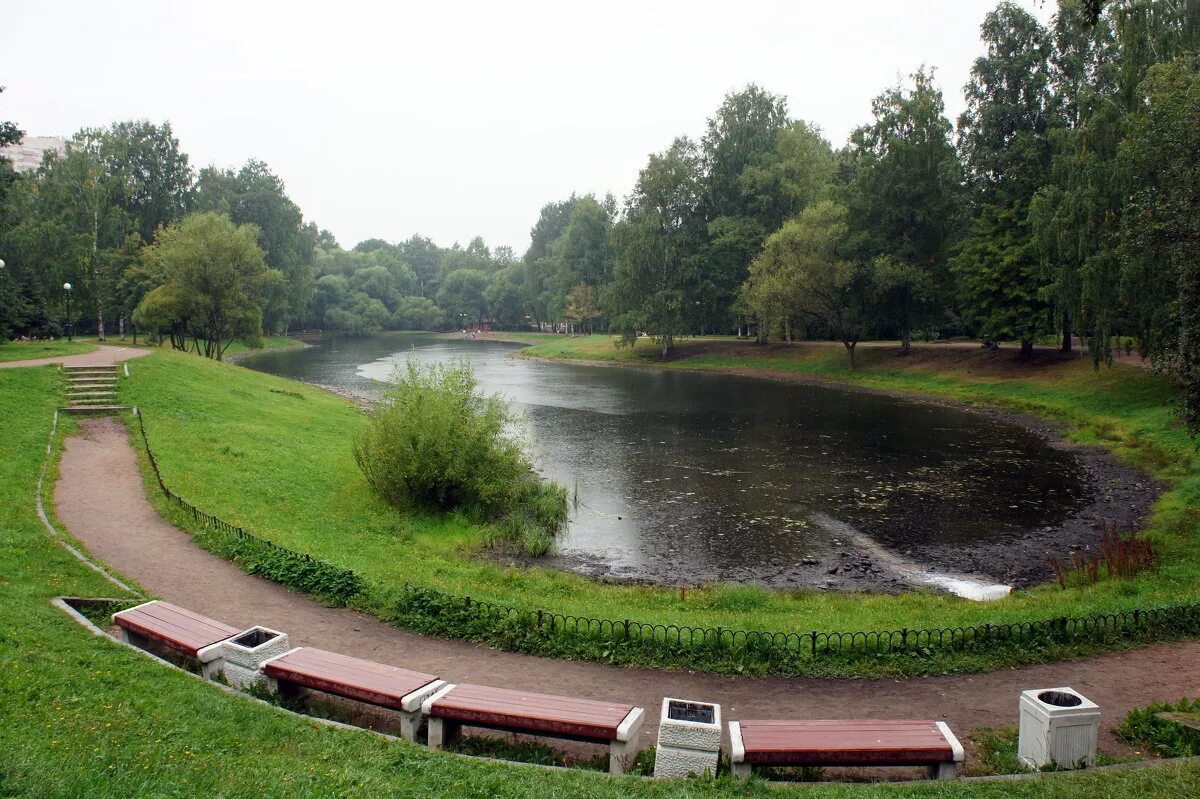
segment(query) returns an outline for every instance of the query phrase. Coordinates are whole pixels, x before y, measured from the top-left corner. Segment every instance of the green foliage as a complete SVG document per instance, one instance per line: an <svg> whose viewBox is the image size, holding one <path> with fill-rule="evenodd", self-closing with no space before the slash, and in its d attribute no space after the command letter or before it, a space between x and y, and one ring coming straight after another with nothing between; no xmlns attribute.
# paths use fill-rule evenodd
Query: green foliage
<svg viewBox="0 0 1200 799"><path fill-rule="evenodd" d="M1025 206L1018 203L1009 206L985 205L973 224L970 232L950 264L958 279L961 303L965 311L967 325L978 337L993 341L1020 341L1027 356L1038 336L1054 331L1050 309L1043 297L1040 266L1029 241Z"/></svg>
<svg viewBox="0 0 1200 799"><path fill-rule="evenodd" d="M262 335L263 283L272 273L265 265L262 251L256 243L258 232L253 225L234 225L227 217L215 212L191 214L179 223L161 231L156 242L143 250L143 261L148 271L159 276L159 286L145 296L133 315L137 324L161 334L169 334L176 348L185 349L188 335L204 343L204 355L220 360L226 348L236 337L253 343Z"/></svg>
<svg viewBox="0 0 1200 799"><path fill-rule="evenodd" d="M1200 699L1183 699L1176 702L1159 702L1144 708L1136 708L1128 713L1126 717L1114 731L1116 735L1132 746L1148 748L1161 757L1186 757L1200 755L1200 731L1194 726L1188 726L1170 718L1162 718L1159 714L1176 714L1183 719L1190 720L1193 725L1200 725Z"/></svg>
<svg viewBox="0 0 1200 799"><path fill-rule="evenodd" d="M698 214L703 198L700 157L694 144L686 138L678 138L666 152L651 156L649 165L641 171L624 218L614 231L617 253L614 280L607 293L605 303L612 329L621 334L621 342L626 345L633 343L642 331L660 341L663 358L670 354L676 337L685 331L692 310L687 288L695 279L699 265L696 254L703 237L702 221Z"/></svg>
<svg viewBox="0 0 1200 799"><path fill-rule="evenodd" d="M568 517L566 488L537 480L521 442L509 432L517 421L500 395L483 396L467 361L422 366L412 360L393 374L394 383L374 409L369 423L354 439L354 457L371 487L390 504L402 509L419 508L463 511L476 519L496 521L505 538L532 556L544 555L553 547L555 535L564 527Z"/></svg>
<svg viewBox="0 0 1200 799"><path fill-rule="evenodd" d="M1129 120L1130 132L1123 144L1120 159L1134 193L1124 216L1124 253L1130 264L1123 283L1132 303L1144 348L1156 363L1179 375L1184 385L1184 418L1192 430L1200 432L1200 201L1196 189L1196 176L1200 168L1200 73L1194 56L1184 56L1170 63L1153 66L1140 90L1148 102Z"/></svg>
<svg viewBox="0 0 1200 799"><path fill-rule="evenodd" d="M843 259L840 254L848 231L846 207L827 200L812 205L769 237L761 254L752 265L750 277L743 291L744 302L766 330L783 327L790 344L792 320L798 318L817 324L846 347L851 370L855 365L854 352L858 341L866 336L875 293L871 263Z"/></svg>

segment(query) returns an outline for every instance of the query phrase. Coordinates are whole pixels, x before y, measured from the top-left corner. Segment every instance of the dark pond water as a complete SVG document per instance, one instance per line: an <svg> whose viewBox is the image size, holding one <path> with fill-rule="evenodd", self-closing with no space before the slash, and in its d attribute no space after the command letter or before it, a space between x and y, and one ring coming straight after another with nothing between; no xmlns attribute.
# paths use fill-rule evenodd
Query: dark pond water
<svg viewBox="0 0 1200 799"><path fill-rule="evenodd" d="M559 547L557 564L594 574L675 584L747 579L774 584L817 584L827 572L822 566L867 551L936 568L939 553L1018 535L1035 527L1058 524L1085 501L1072 454L1054 448L1021 427L963 411L858 392L710 374L584 366L510 358L517 345L415 335L389 335L372 338L327 340L309 349L266 353L243 362L248 367L342 389L371 399L379 396L393 367L410 356L426 362L468 356L485 391L503 393L524 416L531 447L543 474L578 491L579 505Z"/></svg>

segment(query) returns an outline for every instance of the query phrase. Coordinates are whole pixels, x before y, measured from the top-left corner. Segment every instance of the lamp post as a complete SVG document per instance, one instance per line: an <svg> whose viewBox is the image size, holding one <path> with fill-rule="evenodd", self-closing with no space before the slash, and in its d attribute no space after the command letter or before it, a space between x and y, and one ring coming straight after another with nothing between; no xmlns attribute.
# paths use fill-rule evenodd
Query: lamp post
<svg viewBox="0 0 1200 799"><path fill-rule="evenodd" d="M68 342L73 341L72 335L71 306L71 296L72 286L69 282L65 282L62 287L66 293L66 312L67 310L66 327Z"/></svg>

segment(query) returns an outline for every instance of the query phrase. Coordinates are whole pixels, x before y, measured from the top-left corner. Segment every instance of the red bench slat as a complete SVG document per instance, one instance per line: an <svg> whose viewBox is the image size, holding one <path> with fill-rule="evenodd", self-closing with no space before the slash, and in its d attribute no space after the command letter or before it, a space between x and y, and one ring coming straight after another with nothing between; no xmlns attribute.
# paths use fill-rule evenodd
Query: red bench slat
<svg viewBox="0 0 1200 799"><path fill-rule="evenodd" d="M200 649L238 634L241 630L164 601L155 601L114 614L114 622L119 626L135 634L157 641L190 657L197 657Z"/></svg>
<svg viewBox="0 0 1200 799"><path fill-rule="evenodd" d="M933 765L955 761L953 747L934 721L868 720L818 720L778 721L751 720L739 722L744 750L744 762L752 764L827 765Z"/></svg>
<svg viewBox="0 0 1200 799"><path fill-rule="evenodd" d="M270 677L310 688L393 709L402 709L401 701L403 697L435 681L434 676L313 648L303 647L266 662L264 672Z"/></svg>
<svg viewBox="0 0 1200 799"><path fill-rule="evenodd" d="M468 724L476 724L606 741L615 740L620 725L633 709L633 705L603 702L467 684L463 684L438 697L431 705L431 715Z"/></svg>

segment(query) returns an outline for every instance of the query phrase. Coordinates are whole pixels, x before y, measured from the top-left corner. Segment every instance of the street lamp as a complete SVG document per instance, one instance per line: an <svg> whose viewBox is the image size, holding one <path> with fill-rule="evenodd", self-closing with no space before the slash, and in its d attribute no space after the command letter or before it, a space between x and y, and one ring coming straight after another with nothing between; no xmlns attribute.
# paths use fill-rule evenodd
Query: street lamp
<svg viewBox="0 0 1200 799"><path fill-rule="evenodd" d="M64 282L63 287L66 293L66 304L67 308L66 329L68 341L69 342L73 341L72 337L71 306L71 297L72 285L68 282Z"/></svg>

